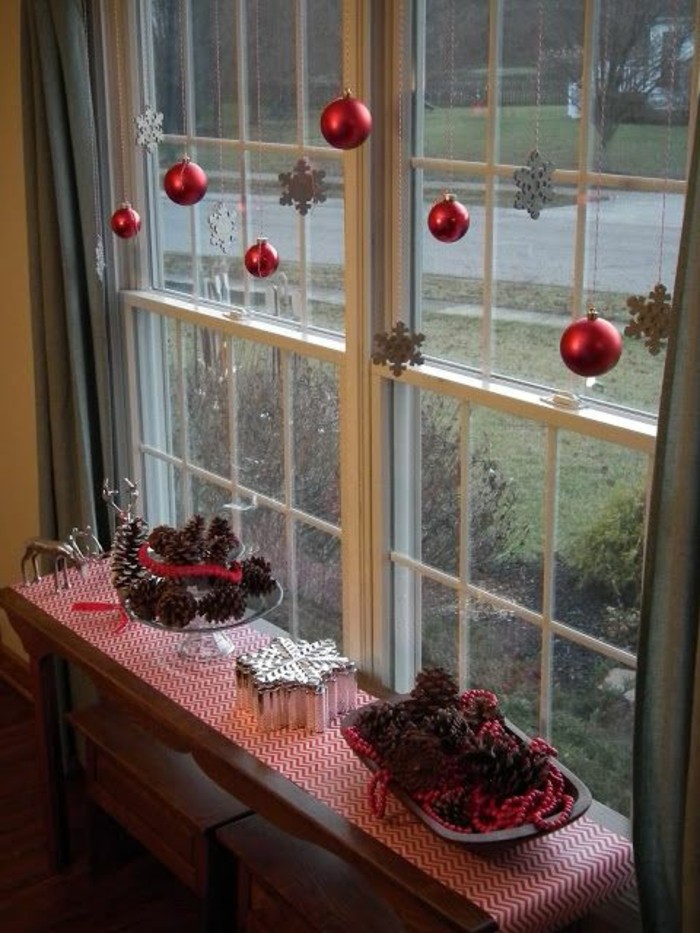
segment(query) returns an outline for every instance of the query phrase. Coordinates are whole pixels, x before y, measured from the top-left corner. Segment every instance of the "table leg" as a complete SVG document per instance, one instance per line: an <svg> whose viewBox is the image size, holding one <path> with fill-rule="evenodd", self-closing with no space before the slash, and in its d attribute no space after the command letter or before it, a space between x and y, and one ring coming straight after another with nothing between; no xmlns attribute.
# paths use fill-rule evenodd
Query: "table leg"
<svg viewBox="0 0 700 933"><path fill-rule="evenodd" d="M69 863L69 835L61 741L61 715L58 702L56 660L52 655L30 656L30 671L34 704L34 715L38 762L42 781L44 822L47 835L47 854L50 871L59 871Z"/></svg>

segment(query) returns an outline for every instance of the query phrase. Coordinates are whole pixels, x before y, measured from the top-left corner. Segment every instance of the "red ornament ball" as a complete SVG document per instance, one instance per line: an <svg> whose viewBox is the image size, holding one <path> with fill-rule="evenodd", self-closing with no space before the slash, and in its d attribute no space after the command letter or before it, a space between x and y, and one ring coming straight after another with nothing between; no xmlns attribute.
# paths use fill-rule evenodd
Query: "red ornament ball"
<svg viewBox="0 0 700 933"><path fill-rule="evenodd" d="M263 237L259 237L256 243L247 250L245 254L244 260L246 268L251 275L260 278L268 277L276 271L279 265L279 256L276 249Z"/></svg>
<svg viewBox="0 0 700 933"><path fill-rule="evenodd" d="M200 201L206 193L208 185L207 175L200 166L186 157L174 165L166 172L163 183L165 192L169 199L182 206L191 206Z"/></svg>
<svg viewBox="0 0 700 933"><path fill-rule="evenodd" d="M457 241L463 237L469 229L470 219L468 211L452 194L446 193L443 198L434 204L428 215L428 227L432 235L441 242L451 243Z"/></svg>
<svg viewBox="0 0 700 933"><path fill-rule="evenodd" d="M320 120L320 129L327 142L335 148L346 150L353 149L362 144L370 134L372 127L372 116L366 105L346 90L344 95L331 101L323 110Z"/></svg>
<svg viewBox="0 0 700 933"><path fill-rule="evenodd" d="M124 202L114 212L111 217L110 223L112 231L121 238L128 239L137 235L141 227L141 220L139 215L131 206L128 202Z"/></svg>
<svg viewBox="0 0 700 933"><path fill-rule="evenodd" d="M609 322L600 318L595 310L591 308L586 316L570 324L563 333L560 342L560 352L565 365L576 374L586 377L596 377L608 372L617 364L622 352L622 338L617 329Z"/></svg>

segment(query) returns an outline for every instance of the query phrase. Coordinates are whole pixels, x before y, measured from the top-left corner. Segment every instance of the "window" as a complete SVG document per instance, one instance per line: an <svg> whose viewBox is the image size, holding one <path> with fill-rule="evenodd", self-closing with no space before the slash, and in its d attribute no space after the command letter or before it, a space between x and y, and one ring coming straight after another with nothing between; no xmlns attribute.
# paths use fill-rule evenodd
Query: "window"
<svg viewBox="0 0 700 933"><path fill-rule="evenodd" d="M119 245L122 277L127 340L133 465L149 522L181 522L195 510L211 515L228 504L244 542L269 556L286 596L270 619L298 637L333 636L368 672L405 691L423 665L443 664L467 684L492 688L520 727L548 736L602 802L629 813L635 651L644 527L664 355L650 355L643 341L626 337L618 366L599 378L585 380L566 369L559 354L560 333L592 303L621 331L630 322L629 295L646 295L660 279L672 291L683 207L692 90L697 80L694 32L698 4L683 0L662 2L405 0L390 4L333 0L135 0L111 43L136 81L132 108L162 112L164 137L152 151L136 146L132 164L120 165L128 115L113 113L115 177L131 178L144 203L139 239ZM346 84L370 104L375 122L368 144L347 152L329 147L319 132L319 114ZM553 197L536 220L515 205L514 173L535 149L554 164ZM425 363L399 374L370 362L374 334L388 333L398 320L422 335ZM191 208L174 205L162 191L163 174L187 154L210 179L206 196ZM470 229L457 243L437 242L425 218L446 189L469 209ZM243 253L262 234L280 251L279 270L263 279L245 271ZM315 172L313 189L289 188L296 173ZM131 54L124 39L129 23L139 40ZM218 209L229 225L212 226Z"/></svg>

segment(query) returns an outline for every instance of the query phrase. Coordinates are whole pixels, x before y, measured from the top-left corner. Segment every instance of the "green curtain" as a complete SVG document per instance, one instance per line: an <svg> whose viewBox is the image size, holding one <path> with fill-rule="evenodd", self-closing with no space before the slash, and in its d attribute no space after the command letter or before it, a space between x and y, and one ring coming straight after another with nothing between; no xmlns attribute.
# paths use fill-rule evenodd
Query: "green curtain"
<svg viewBox="0 0 700 933"><path fill-rule="evenodd" d="M44 535L64 538L73 527L92 526L106 545L109 532L106 511L99 500L103 478L113 476L112 409L109 370L107 304L101 279L97 272L95 252L101 221L94 154L96 150L88 49L89 11L80 0L22 0L22 63L30 266L39 435L41 531Z"/></svg>
<svg viewBox="0 0 700 933"><path fill-rule="evenodd" d="M633 837L644 929L653 933L691 933L700 930L700 648L698 637L700 614L700 182L700 121L697 122L674 297L674 315L665 365L644 577L636 698Z"/></svg>

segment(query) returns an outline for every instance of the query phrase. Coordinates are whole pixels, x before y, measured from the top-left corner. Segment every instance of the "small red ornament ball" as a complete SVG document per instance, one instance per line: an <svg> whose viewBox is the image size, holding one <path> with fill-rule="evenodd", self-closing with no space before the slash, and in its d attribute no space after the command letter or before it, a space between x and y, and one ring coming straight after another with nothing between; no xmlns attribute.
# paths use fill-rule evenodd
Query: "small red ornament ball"
<svg viewBox="0 0 700 933"><path fill-rule="evenodd" d="M446 193L443 198L434 204L428 215L428 227L432 235L441 242L451 243L457 241L463 237L469 229L470 217L466 207L456 200L452 194Z"/></svg>
<svg viewBox="0 0 700 933"><path fill-rule="evenodd" d="M346 90L344 94L327 104L322 113L320 120L320 129L327 142L335 148L346 150L353 149L362 144L369 136L372 128L372 116L366 105Z"/></svg>
<svg viewBox="0 0 700 933"><path fill-rule="evenodd" d="M565 329L560 341L560 352L565 365L576 374L586 377L596 377L608 372L617 364L622 352L622 338L617 329L609 322L600 318L595 310L591 308L586 316L572 323Z"/></svg>
<svg viewBox="0 0 700 933"><path fill-rule="evenodd" d="M263 237L259 237L256 243L247 250L245 254L244 260L246 268L251 275L260 278L268 277L276 271L279 265L279 256L276 249Z"/></svg>
<svg viewBox="0 0 700 933"><path fill-rule="evenodd" d="M112 231L121 238L128 239L137 235L141 227L141 220L139 215L131 206L128 202L124 202L114 212L111 217L110 223Z"/></svg>
<svg viewBox="0 0 700 933"><path fill-rule="evenodd" d="M165 192L170 200L182 206L191 206L200 201L206 193L208 185L207 175L200 166L186 157L174 165L166 172L163 183Z"/></svg>

